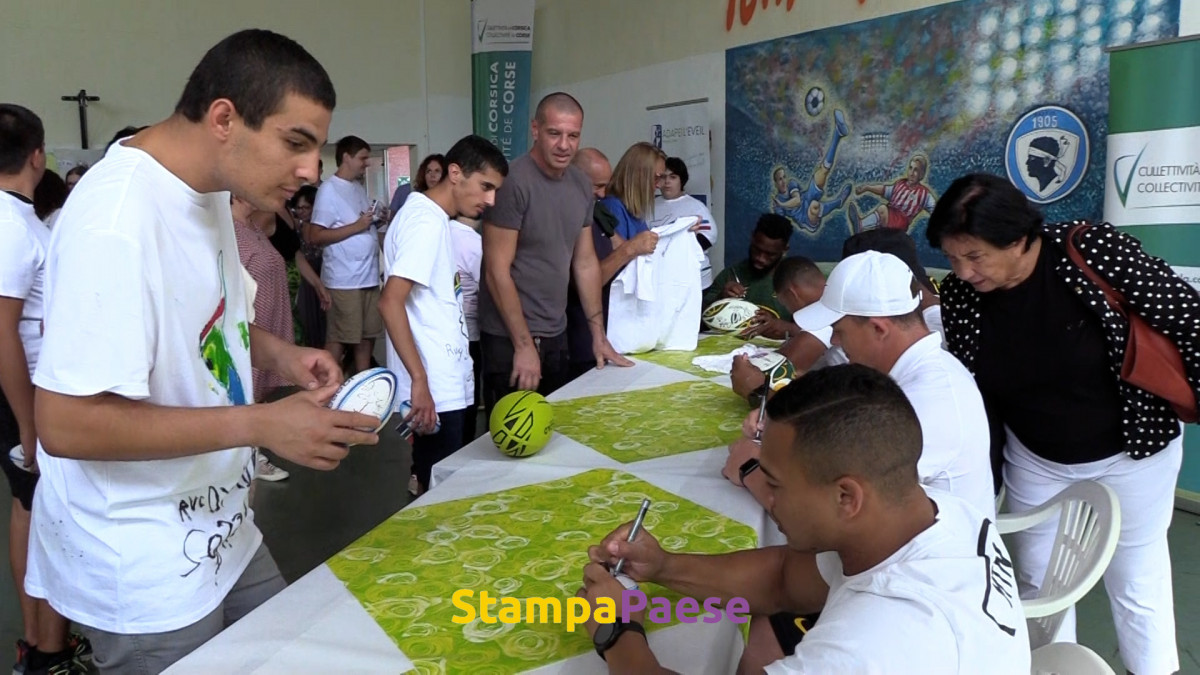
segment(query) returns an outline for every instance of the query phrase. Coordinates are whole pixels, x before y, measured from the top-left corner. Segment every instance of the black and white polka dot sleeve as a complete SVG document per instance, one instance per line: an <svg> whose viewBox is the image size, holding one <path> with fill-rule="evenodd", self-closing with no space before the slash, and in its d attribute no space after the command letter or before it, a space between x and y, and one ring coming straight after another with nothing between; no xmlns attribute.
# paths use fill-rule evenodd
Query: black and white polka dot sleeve
<svg viewBox="0 0 1200 675"><path fill-rule="evenodd" d="M1137 239L1107 224L1091 227L1080 238L1079 249L1093 270L1124 295L1130 308L1154 328L1173 341L1179 348L1192 389L1200 396L1200 293L1176 274L1164 260L1147 254Z"/></svg>

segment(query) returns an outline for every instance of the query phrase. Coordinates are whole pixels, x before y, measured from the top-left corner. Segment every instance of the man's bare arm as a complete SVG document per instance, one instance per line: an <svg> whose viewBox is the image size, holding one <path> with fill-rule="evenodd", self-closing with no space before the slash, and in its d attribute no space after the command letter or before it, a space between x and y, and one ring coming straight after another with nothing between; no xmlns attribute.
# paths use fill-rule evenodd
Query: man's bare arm
<svg viewBox="0 0 1200 675"><path fill-rule="evenodd" d="M501 227L485 222L482 233L483 241L485 269L483 274L492 298L496 305L508 331L511 341L516 349L532 347L533 341L524 316L519 295L511 274L511 267L516 255L519 231Z"/></svg>
<svg viewBox="0 0 1200 675"><path fill-rule="evenodd" d="M318 224L312 223L305 224L305 238L311 244L321 246L327 246L338 243L369 229L372 221L372 214L364 214L356 221L337 228L328 228Z"/></svg>

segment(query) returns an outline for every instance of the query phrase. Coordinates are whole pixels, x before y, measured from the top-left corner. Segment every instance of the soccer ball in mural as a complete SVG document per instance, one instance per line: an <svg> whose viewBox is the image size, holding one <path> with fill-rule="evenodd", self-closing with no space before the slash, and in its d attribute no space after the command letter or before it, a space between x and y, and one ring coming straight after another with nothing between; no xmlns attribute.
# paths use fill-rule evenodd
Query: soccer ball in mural
<svg viewBox="0 0 1200 675"><path fill-rule="evenodd" d="M807 113L811 116L817 116L822 112L825 102L825 94L822 88L818 87L812 87L807 92L804 99L804 106Z"/></svg>

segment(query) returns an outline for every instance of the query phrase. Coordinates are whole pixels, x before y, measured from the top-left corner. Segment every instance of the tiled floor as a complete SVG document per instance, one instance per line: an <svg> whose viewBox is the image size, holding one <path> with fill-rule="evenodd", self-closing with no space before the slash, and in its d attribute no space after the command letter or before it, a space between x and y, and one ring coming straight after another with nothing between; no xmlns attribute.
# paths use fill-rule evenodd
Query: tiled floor
<svg viewBox="0 0 1200 675"><path fill-rule="evenodd" d="M291 583L406 504L411 450L389 429L377 447L354 448L349 458L334 472L317 472L278 462L293 473L288 480L275 484L258 482L254 504L259 524L285 578ZM1170 532L1172 557L1175 564L1174 574L1179 646L1183 673L1200 673L1200 606L1200 516L1177 511ZM1079 639L1109 660L1118 672L1124 672L1118 661L1115 633L1103 588L1098 586L1079 606ZM12 656L10 646L20 634L20 616L6 569L0 580L0 663ZM2 559L7 561L8 499L0 499L0 520Z"/></svg>

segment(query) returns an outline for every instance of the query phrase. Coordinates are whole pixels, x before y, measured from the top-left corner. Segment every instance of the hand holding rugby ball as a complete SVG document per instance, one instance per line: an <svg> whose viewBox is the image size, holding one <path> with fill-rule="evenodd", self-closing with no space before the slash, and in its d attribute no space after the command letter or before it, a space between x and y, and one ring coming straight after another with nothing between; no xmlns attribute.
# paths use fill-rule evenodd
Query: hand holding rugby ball
<svg viewBox="0 0 1200 675"><path fill-rule="evenodd" d="M379 424L372 429L363 429L377 434L384 426L394 410L398 386L396 375L388 369L380 367L365 370L346 380L329 402L329 407L336 410L345 410L373 416L379 418Z"/></svg>

